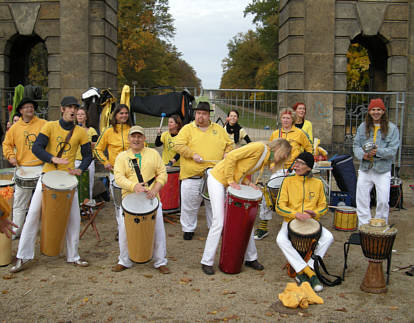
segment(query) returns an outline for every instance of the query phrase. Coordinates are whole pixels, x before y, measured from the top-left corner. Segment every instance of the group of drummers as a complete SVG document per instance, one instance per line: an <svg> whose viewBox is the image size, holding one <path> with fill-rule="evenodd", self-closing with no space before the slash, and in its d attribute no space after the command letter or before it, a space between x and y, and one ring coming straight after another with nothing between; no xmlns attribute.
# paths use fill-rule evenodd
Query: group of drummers
<svg viewBox="0 0 414 323"><path fill-rule="evenodd" d="M36 239L40 223L46 221L45 208L54 201L43 196L49 185L45 182L48 172L54 184L65 186L60 180L67 180L58 173L63 171L72 177L88 170L93 172L93 154L109 173L111 194L114 198L116 186L122 190L122 203L114 203L116 220L118 225L119 261L111 270L118 272L128 269L136 262L141 263L153 259L155 267L163 274L168 274L165 230L163 221L162 202L158 200L159 192L168 180L167 168L179 166L180 192L181 196L180 217L184 240L192 240L196 231L199 208L204 201L207 226L209 230L201 262L201 270L208 275L213 275L216 253L221 237L234 229L225 227L232 200L242 201L243 207L233 208L243 216L253 203L262 201L260 207L260 221L258 229L254 232L251 224L247 225L246 240L243 244L240 262L255 270L263 270L264 266L259 262L255 241L264 238L268 233L267 224L272 214L272 204L266 202L257 183L262 178L265 167L269 167L274 177L283 177L277 195L273 197L273 210L284 218L276 240L278 245L293 269L298 283L308 282L317 293L324 288L313 270L313 260L308 258L292 244L292 238L296 233L300 236L303 225L316 226L320 237L313 252L322 258L333 241L333 236L327 229L320 226L318 219L327 212L328 206L323 184L320 179L312 176L314 157L312 153L312 125L305 118L306 108L303 102L281 110L279 115L281 128L273 132L269 141L252 142L246 132L238 123L238 112L234 110L229 112L227 124L223 127L210 120L210 103L200 101L195 108L195 120L183 126L180 118L174 115L168 118L168 131L157 135L156 146L164 146L162 156L154 149L147 147L144 128L132 124L128 105L116 104L109 126L99 136L77 120L77 114L80 110L77 98L68 96L62 99L60 108L62 116L59 120L47 122L36 117L37 102L23 98L17 109L21 119L10 128L3 143L4 155L13 166L28 172L39 171L39 177L33 189L15 186L13 210L13 223L6 219L7 211L0 220L0 229L7 233L12 232L12 226L16 227L13 235L20 238L15 265L9 270L14 273L21 271L34 256ZM67 222L63 235L66 242L67 262L84 268L90 264L78 254L80 212L76 186L67 207ZM46 226L42 225L42 235L53 234L54 226ZM147 254L132 244L149 244ZM208 199L204 199L201 193L203 184L208 188ZM246 141L246 145L240 146L242 140ZM153 230L149 238L147 230ZM227 257L223 251L220 257Z"/></svg>

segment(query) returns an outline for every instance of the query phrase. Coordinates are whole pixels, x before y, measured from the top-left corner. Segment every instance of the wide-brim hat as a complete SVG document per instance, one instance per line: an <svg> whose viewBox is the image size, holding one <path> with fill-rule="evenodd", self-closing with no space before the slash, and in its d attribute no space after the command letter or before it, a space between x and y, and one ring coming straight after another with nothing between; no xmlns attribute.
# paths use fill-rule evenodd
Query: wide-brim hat
<svg viewBox="0 0 414 323"><path fill-rule="evenodd" d="M33 104L35 110L37 110L38 106L38 103L32 99L28 97L26 97L22 99L16 109L16 112L17 110L20 114L20 110L23 105L29 103Z"/></svg>
<svg viewBox="0 0 414 323"><path fill-rule="evenodd" d="M197 106L192 110L197 111L204 111L211 112L215 110L210 109L210 105L209 102L201 101L200 101Z"/></svg>

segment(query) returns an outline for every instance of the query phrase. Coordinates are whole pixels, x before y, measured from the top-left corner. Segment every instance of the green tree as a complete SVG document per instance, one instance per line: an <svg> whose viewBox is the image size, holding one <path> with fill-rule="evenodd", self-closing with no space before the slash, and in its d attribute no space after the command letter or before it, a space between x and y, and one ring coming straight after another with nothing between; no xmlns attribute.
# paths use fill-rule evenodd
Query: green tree
<svg viewBox="0 0 414 323"><path fill-rule="evenodd" d="M352 43L349 47L347 54L347 90L352 91L365 91L369 90L369 83L370 79L369 74L370 62L368 52L366 48L357 43Z"/></svg>

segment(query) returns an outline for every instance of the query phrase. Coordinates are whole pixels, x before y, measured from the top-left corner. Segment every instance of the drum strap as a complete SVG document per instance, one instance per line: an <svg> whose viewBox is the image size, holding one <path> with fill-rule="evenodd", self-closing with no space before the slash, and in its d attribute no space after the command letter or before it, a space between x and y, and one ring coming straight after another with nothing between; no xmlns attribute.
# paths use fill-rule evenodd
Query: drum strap
<svg viewBox="0 0 414 323"><path fill-rule="evenodd" d="M139 183L144 183L144 181L139 167L136 159L132 159L132 164L133 162L134 167ZM149 186L155 181L155 177L154 177L147 182L148 186Z"/></svg>
<svg viewBox="0 0 414 323"><path fill-rule="evenodd" d="M66 137L64 143L60 149L57 155L58 158L62 158L61 157L64 151L66 145L67 145L71 138L75 128L74 126L69 132Z"/></svg>
<svg viewBox="0 0 414 323"><path fill-rule="evenodd" d="M338 276L330 274L327 270L325 265L322 259L319 255L312 254L312 258L314 261L314 270L318 278L323 284L331 287L333 286L340 285L342 281L342 278ZM323 270L327 275L335 278L333 281L328 278L322 274L320 270L319 265L321 266Z"/></svg>

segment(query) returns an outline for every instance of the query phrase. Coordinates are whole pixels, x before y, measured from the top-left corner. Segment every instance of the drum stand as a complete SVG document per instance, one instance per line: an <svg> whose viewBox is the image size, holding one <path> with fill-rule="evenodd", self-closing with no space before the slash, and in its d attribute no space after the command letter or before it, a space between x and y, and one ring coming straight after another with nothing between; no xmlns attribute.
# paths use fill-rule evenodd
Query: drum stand
<svg viewBox="0 0 414 323"><path fill-rule="evenodd" d="M80 239L81 239L84 234L89 226L91 225L95 233L99 243L101 240L98 230L95 223L95 219L99 212L103 207L104 205L104 201L93 204L89 204L89 199L86 203L85 200L80 206L82 211L84 211L80 213L85 216L86 220L88 220L87 224L84 227L80 234L79 240Z"/></svg>
<svg viewBox="0 0 414 323"><path fill-rule="evenodd" d="M387 292L387 289L382 266L382 260L376 260L367 258L369 263L363 282L360 286L361 290L370 293L378 294Z"/></svg>

